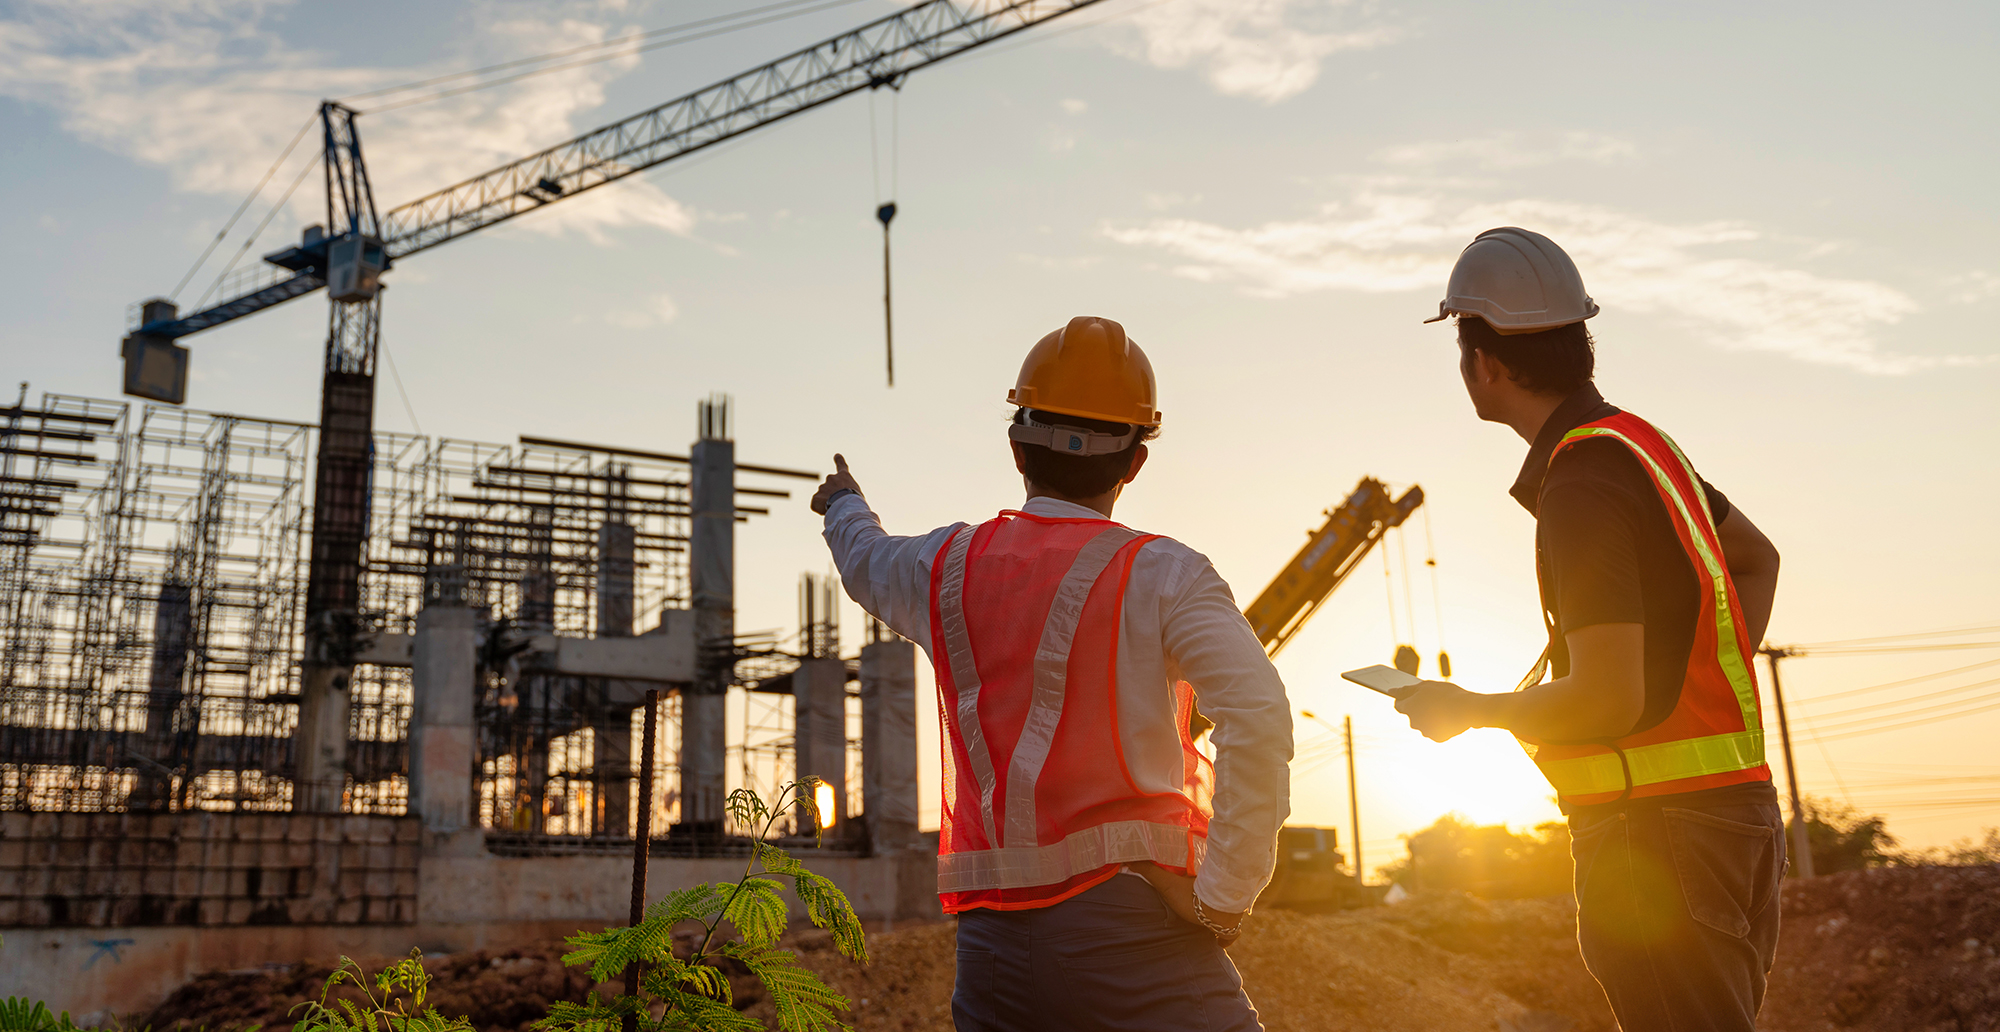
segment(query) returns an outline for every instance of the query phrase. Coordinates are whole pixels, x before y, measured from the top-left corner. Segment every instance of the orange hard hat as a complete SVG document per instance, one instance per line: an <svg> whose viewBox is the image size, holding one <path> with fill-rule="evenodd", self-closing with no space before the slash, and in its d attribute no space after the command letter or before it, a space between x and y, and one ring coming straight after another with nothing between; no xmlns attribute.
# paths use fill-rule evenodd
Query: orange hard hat
<svg viewBox="0 0 2000 1032"><path fill-rule="evenodd" d="M1126 337L1123 327L1116 321L1081 315L1070 320L1066 326L1045 336L1031 349L1007 398L1011 404L1046 412L1152 427L1160 425L1154 372L1144 352Z"/></svg>

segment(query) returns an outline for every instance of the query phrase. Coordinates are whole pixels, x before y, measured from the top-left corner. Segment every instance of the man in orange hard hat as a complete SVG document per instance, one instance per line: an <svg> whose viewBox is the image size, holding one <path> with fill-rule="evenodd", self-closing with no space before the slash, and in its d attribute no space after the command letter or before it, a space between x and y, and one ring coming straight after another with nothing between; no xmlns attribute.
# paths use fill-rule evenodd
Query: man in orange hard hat
<svg viewBox="0 0 2000 1032"><path fill-rule="evenodd" d="M945 756L938 885L945 910L959 918L954 1018L959 1030L1140 1029L1255 1030L1261 1027L1224 950L1273 871L1277 831L1287 815L1291 724L1285 689L1224 583L1204 557L1174 540L1126 528L1109 518L1120 494L1140 473L1161 420L1150 362L1115 321L1080 316L1034 345L1007 400L1016 406L1008 438L1028 495L1023 505L976 526L958 523L913 538L886 535L842 457L812 502L848 592L862 607L926 649L936 673ZM1187 733L1195 692L1214 726L1214 765Z"/></svg>
<svg viewBox="0 0 2000 1032"><path fill-rule="evenodd" d="M1608 404L1592 383L1595 345L1583 322L1599 313L1570 257L1542 234L1508 226L1480 234L1459 257L1436 320L1456 315L1461 377L1480 419L1506 424L1532 446L1511 493L1537 520L1537 570L1549 639L1544 658L1516 692L1482 696L1439 681L1419 684L1396 703L1417 730L1441 742L1471 727L1503 727L1518 736L1557 792L1571 831L1581 951L1625 1032L1753 1032L1779 929L1778 886L1785 864L1784 834L1768 767L1751 657L1772 613L1779 553L1744 513L1705 481L1673 441L1647 421Z"/></svg>

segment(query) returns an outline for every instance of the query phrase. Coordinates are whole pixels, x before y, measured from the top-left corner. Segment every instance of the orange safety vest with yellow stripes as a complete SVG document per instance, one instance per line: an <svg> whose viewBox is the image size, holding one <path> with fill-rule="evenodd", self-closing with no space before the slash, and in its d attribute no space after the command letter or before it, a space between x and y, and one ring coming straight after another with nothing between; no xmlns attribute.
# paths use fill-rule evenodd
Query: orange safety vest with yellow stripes
<svg viewBox="0 0 2000 1032"><path fill-rule="evenodd" d="M982 525L957 529L940 550L932 569L931 620L944 759L938 885L946 913L982 908L1017 910L1051 906L1109 879L1123 863L1148 860L1192 876L1205 852L1214 771L1185 732L1193 699L1186 681L1160 687L1175 707L1182 755L1179 791L1144 791L1127 768L1118 715L1117 652L1124 597L1134 557L1153 538L1108 520L1047 518L1009 510Z"/></svg>
<svg viewBox="0 0 2000 1032"><path fill-rule="evenodd" d="M1522 736L1524 746L1566 804L1585 805L1680 793L1771 779L1765 755L1760 703L1750 656L1753 652L1706 495L1691 464L1670 438L1641 418L1622 412L1572 429L1552 451L1551 462L1577 441L1602 438L1620 442L1637 457L1663 502L1702 589L1695 633L1677 705L1661 723L1621 738L1588 742L1545 742ZM1544 608L1552 611L1551 584L1542 584Z"/></svg>

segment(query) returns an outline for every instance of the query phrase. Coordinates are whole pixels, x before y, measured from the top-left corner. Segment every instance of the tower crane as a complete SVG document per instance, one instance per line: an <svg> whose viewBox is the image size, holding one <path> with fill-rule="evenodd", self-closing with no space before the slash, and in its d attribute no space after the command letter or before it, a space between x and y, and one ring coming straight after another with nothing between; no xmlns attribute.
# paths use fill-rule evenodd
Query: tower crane
<svg viewBox="0 0 2000 1032"><path fill-rule="evenodd" d="M405 258L861 91L899 85L909 73L1095 3L1100 0L925 0L901 11L393 208L378 211L356 123L361 112L331 100L320 105L326 205L324 225L307 227L299 244L263 256L265 264L224 291L225 300L183 316L163 297L141 302L138 321L123 343L125 393L175 405L184 402L189 352L176 341L324 289L330 297L309 563L294 810L339 811L351 670L366 638L359 606L360 572L366 537L376 354L380 332L382 275Z"/></svg>

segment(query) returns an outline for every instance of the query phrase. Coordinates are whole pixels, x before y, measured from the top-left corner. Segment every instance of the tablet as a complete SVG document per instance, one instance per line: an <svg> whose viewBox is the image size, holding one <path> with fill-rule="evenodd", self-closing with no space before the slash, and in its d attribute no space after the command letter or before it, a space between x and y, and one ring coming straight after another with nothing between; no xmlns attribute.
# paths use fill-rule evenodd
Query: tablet
<svg viewBox="0 0 2000 1032"><path fill-rule="evenodd" d="M1396 668L1380 664L1345 672L1341 676L1345 679L1394 698L1400 698L1408 688L1421 683L1421 679Z"/></svg>

